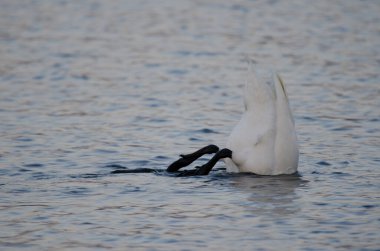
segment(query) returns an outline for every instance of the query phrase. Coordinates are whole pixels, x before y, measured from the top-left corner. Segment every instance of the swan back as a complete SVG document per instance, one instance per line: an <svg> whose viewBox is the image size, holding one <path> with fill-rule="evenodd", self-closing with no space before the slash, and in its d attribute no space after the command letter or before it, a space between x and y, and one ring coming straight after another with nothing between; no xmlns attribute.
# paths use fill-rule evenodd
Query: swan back
<svg viewBox="0 0 380 251"><path fill-rule="evenodd" d="M258 78L255 73L251 70L244 91L244 102L245 110L240 121L233 130L227 142L227 147L233 151L232 160L226 160L227 166L229 171L238 172L251 172L264 175L272 175L296 172L298 164L298 150L293 117L290 109L284 83L276 73L270 78Z"/></svg>

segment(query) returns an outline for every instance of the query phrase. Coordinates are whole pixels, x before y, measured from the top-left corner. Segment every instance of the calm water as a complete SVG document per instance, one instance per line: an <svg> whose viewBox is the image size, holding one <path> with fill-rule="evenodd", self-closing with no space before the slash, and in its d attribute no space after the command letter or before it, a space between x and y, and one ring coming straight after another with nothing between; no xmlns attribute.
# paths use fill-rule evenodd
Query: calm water
<svg viewBox="0 0 380 251"><path fill-rule="evenodd" d="M194 1L101 1L1 0L0 8L0 250L7 250L335 250L380 250L380 2L375 0L271 1L226 0ZM301 152L299 169L301 177L259 177L252 175L232 175L219 170L206 177L174 178L162 172L141 174L110 174L113 170L124 167L129 169L142 168L164 169L182 153L188 153L210 143L222 146L242 112L242 86L244 82L247 58L251 58L262 68L277 69L285 80L295 117Z"/></svg>

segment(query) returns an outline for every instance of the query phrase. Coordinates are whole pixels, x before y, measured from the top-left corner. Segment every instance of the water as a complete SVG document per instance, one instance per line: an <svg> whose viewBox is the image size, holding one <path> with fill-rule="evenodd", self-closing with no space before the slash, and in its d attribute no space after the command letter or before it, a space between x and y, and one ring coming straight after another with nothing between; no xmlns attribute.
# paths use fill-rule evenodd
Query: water
<svg viewBox="0 0 380 251"><path fill-rule="evenodd" d="M3 0L0 4L0 225L0 250L7 250L249 250L380 250L380 170L380 98L380 4L377 0L303 1L221 1L63 1L23 1ZM295 118L301 151L299 168L301 176L261 177L250 175L228 174L221 170L212 172L209 176L175 178L163 173L109 174L117 168L150 168L161 170L177 158L177 154L190 152L211 143L223 146L228 135L242 113L242 87L244 82L247 58L253 59L259 67L279 70L286 83Z"/></svg>

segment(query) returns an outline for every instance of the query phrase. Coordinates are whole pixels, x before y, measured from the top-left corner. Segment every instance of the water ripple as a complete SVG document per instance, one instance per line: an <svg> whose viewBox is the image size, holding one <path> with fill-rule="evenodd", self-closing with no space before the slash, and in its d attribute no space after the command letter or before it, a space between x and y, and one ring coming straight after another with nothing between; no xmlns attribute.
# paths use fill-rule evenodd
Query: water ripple
<svg viewBox="0 0 380 251"><path fill-rule="evenodd" d="M153 250L378 250L380 246L379 237L379 110L379 5L377 1L323 0L310 3L306 1L189 1L98 1L24 1L2 0L0 4L0 34L1 46L0 69L0 192L0 249L58 250L62 249ZM180 153L187 153L209 144L224 146L229 133L239 119L243 109L242 98L248 59L253 62L254 67L279 70L286 83L291 107L294 113L301 154L298 174L274 177L227 173L223 163L219 163L207 177L179 177L164 170ZM210 156L204 156L195 166L208 160Z"/></svg>

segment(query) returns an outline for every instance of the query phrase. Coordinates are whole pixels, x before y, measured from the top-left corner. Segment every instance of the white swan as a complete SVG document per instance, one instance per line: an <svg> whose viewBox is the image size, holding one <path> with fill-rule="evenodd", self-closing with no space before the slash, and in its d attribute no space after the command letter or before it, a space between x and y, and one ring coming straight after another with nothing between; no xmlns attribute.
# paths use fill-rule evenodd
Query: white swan
<svg viewBox="0 0 380 251"><path fill-rule="evenodd" d="M183 172L182 175L207 175L219 159L224 159L227 165L227 171L232 172L248 172L260 175L269 175L292 174L297 172L299 154L294 122L283 81L278 74L272 74L271 79L266 81L257 78L251 69L245 88L244 97L245 110L240 121L235 127L229 137L225 148L219 151L218 147L214 145L207 146L193 153L185 155L181 155L181 158L171 164L167 169L168 172L176 172L181 168L190 164L204 154L216 153L211 160L197 169Z"/></svg>
<svg viewBox="0 0 380 251"><path fill-rule="evenodd" d="M268 175L291 174L297 172L299 154L294 122L291 110L289 105L284 83L278 74L272 74L272 81L267 81L259 80L251 70L250 75L245 87L244 98L245 111L240 121L235 127L229 136L226 147L232 151L232 158L224 158L227 165L227 170L231 172L249 172L261 175Z"/></svg>

